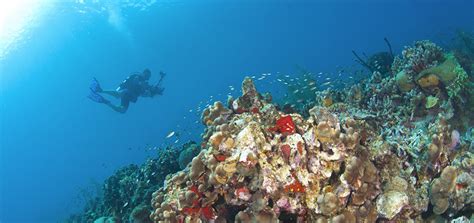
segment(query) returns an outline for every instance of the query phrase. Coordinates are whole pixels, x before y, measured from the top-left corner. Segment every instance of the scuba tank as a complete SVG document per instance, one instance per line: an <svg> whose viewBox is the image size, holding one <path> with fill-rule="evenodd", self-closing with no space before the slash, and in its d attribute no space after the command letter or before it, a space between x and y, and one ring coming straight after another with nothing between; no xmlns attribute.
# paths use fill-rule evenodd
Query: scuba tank
<svg viewBox="0 0 474 223"><path fill-rule="evenodd" d="M125 89L129 89L135 85L138 84L141 78L140 73L138 72L134 72L136 73L133 73L124 80L122 82L117 88L116 91L120 91Z"/></svg>

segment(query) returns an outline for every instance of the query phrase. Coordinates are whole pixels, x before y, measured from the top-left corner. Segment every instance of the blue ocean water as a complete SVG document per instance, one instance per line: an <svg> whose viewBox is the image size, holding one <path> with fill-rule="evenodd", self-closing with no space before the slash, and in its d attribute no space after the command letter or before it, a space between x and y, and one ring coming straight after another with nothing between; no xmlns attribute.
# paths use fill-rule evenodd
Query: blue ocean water
<svg viewBox="0 0 474 223"><path fill-rule="evenodd" d="M474 30L474 0L440 1L436 0L364 1L348 0L328 1L248 1L48 1L30 1L37 7L35 20L28 20L19 35L2 35L0 55L0 222L59 222L73 212L81 209L81 191L99 183L118 168L131 163L140 163L154 154L152 147L175 143L176 138L165 138L170 131L180 132L180 143L190 139L199 140L202 130L197 109L215 100L225 100L227 93L238 95L243 77L268 73L295 73L297 65L311 71L329 73L354 65L352 49L369 54L386 50L383 37L389 38L396 52L416 40L430 39L441 44L448 40L455 29ZM104 88L114 89L129 73L146 69L152 70L152 82L157 81L159 70L166 72L164 96L152 98L140 98L124 115L86 99L91 78L96 77ZM0 17L2 25L16 22L21 15ZM256 82L257 88L272 91L277 89L263 80Z"/></svg>

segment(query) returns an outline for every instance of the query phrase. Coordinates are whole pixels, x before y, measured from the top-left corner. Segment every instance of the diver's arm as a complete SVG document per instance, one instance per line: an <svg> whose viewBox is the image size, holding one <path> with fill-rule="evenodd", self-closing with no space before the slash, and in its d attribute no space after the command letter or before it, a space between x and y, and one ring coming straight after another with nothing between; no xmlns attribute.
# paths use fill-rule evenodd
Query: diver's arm
<svg viewBox="0 0 474 223"><path fill-rule="evenodd" d="M139 96L144 97L152 97L154 96L153 91L153 87L151 86L147 83L146 84L143 88L144 89L141 95Z"/></svg>

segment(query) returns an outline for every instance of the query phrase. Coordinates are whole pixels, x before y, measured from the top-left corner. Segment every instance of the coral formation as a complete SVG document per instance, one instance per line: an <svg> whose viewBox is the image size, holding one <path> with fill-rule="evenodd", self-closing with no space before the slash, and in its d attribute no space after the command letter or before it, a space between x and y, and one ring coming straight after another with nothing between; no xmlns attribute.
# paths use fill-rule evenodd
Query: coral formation
<svg viewBox="0 0 474 223"><path fill-rule="evenodd" d="M175 174L166 180L165 186L154 193L152 203L154 210L149 218L156 222L258 222L262 221L271 222L316 222L320 221L353 222L363 221L374 222L378 219L395 221L422 220L422 213L430 212L429 205L433 205L433 214L443 214L446 204L452 205L451 212L471 210L473 202L470 194L472 171L464 171L460 180L457 174L449 174L454 181L450 181L449 190L443 173L453 165L459 166L462 162L454 163L460 156L472 158L472 153L465 150L466 146L448 123L446 113L453 111L440 104L436 116L422 109L435 109L438 102L435 96L425 95L421 87L395 96L399 91L394 77L373 77L365 85L374 91L361 93L359 106L351 109L344 105L326 107L323 102L310 110L308 119L296 113L283 113L257 93L249 77L244 81L243 88L251 89L252 94L245 93L235 100L240 104L244 101L253 101L252 105L245 105L243 110L234 109L222 123L207 126L206 133L209 137L204 137L205 148L192 162L189 168ZM413 121L414 130L409 132L409 120L426 115L428 121ZM269 113L252 112L249 107L270 111ZM405 100L409 101L406 107L393 107L395 103L401 104ZM453 183L461 193L450 193ZM441 179L434 178L441 172Z"/></svg>
<svg viewBox="0 0 474 223"><path fill-rule="evenodd" d="M100 196L92 200L81 215L71 216L68 222L123 222L146 223L151 222L149 217L151 208L151 203L152 193L161 187L167 175L181 170L177 158L182 152L189 153L188 149L191 148L195 149L196 144L192 142L184 144L181 148L169 147L158 149L157 158L149 159L141 166L131 165L120 169L113 175L105 180Z"/></svg>
<svg viewBox="0 0 474 223"><path fill-rule="evenodd" d="M148 209L143 207L144 203L130 202L128 207L113 198L108 206L113 208L87 219L95 220L102 216L126 217L139 222L147 211L151 222L394 222L467 222L472 216L474 205L474 105L474 86L471 75L464 69L455 53L448 53L430 41L419 41L404 50L401 57L396 57L390 69L374 68L372 62L368 66L375 69L370 77L352 86L318 91L311 79L300 82L308 85L300 88L311 93L313 99L296 109L275 105L268 94L261 96L250 77L242 82L242 96L228 99L227 105L218 101L204 110L201 118L205 128L200 145L190 144L179 156L179 163L173 160L177 172L169 171L162 187L160 182L153 181L155 192L144 197L152 199ZM137 171L133 169L125 169L109 182L137 190L127 177ZM123 191L115 189L112 193L122 200L130 200L130 194L123 196ZM301 89L291 89L296 101Z"/></svg>
<svg viewBox="0 0 474 223"><path fill-rule="evenodd" d="M182 146L183 148L179 154L178 161L179 166L182 170L183 169L191 162L194 157L198 155L201 149L199 145L198 145L194 142L188 142Z"/></svg>

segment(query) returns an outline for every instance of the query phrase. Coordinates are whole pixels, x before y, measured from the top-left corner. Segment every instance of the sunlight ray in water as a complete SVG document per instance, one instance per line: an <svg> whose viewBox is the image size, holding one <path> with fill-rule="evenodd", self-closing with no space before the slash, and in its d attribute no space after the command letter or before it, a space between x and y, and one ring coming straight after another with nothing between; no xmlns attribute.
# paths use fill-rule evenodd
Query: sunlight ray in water
<svg viewBox="0 0 474 223"><path fill-rule="evenodd" d="M27 35L31 28L35 26L43 14L50 8L52 1L28 0L19 0L17 1L0 1L0 60L4 59L10 51L16 48Z"/></svg>

